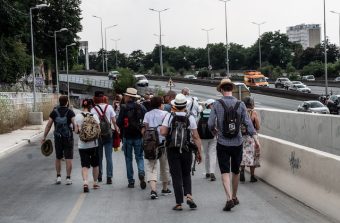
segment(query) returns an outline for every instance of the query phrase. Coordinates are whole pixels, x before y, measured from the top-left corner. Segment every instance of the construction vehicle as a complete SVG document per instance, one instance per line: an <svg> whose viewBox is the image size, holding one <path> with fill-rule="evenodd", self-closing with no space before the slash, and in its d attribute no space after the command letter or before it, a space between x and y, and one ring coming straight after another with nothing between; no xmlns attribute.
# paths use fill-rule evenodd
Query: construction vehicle
<svg viewBox="0 0 340 223"><path fill-rule="evenodd" d="M267 79L261 72L257 71L249 70L251 71L245 71L244 74L244 84L249 87L255 86L256 87L269 87L269 83L268 85Z"/></svg>

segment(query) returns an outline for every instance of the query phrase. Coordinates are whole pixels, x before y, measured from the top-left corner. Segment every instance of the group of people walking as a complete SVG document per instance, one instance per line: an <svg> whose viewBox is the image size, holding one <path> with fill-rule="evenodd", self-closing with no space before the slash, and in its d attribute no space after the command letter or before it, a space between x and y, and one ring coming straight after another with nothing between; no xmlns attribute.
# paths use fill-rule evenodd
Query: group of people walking
<svg viewBox="0 0 340 223"><path fill-rule="evenodd" d="M92 167L93 182L92 189L99 189L104 176L102 162L105 153L106 167L106 184L112 184L113 176L112 146L114 137L119 135L122 139L122 149L125 159L128 188L134 188L136 183L133 166L133 153L137 164L139 184L142 189L146 188L148 183L151 189L150 199L158 199L157 183L159 178L162 183L161 195L168 195L173 194L168 185L172 182L176 203L172 210L181 211L184 199L190 209L196 209L197 205L193 197L191 177L195 162L201 163L204 155L205 165L205 177L211 181L216 181L215 169L218 162L226 195L226 203L223 210L228 211L239 203L237 193L239 181L245 182L244 169L249 166L251 174L250 182L258 181L254 175L255 167L259 166L260 145L257 135L260 125L254 106L254 101L250 98L246 98L243 103L232 96L234 85L229 79L223 79L216 89L223 95L219 100L209 99L201 106L196 98L191 96L189 88L184 88L181 93L170 91L163 97L147 94L142 102L135 88L127 88L126 93L112 106L108 104L107 99L102 92L96 92L93 99L86 99L82 101L82 112L76 115L68 106L67 96L60 96L58 105L51 113L42 141L44 142L54 122L54 133L56 157L55 165L57 174L56 183L61 184L61 160L66 159L66 185L72 184L71 176L73 153L73 131L79 135L78 146L81 160L83 183L83 192L90 192L88 177L89 168Z"/></svg>

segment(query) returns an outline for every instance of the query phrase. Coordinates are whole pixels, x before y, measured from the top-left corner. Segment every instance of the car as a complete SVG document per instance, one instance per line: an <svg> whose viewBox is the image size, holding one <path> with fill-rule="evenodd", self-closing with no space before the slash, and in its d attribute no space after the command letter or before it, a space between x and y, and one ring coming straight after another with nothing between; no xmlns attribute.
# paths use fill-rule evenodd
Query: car
<svg viewBox="0 0 340 223"><path fill-rule="evenodd" d="M339 114L340 116L340 95L331 95L326 102L326 104L329 109L331 114Z"/></svg>
<svg viewBox="0 0 340 223"><path fill-rule="evenodd" d="M309 81L315 81L315 79L314 75L304 75L306 76L302 76L302 80Z"/></svg>
<svg viewBox="0 0 340 223"><path fill-rule="evenodd" d="M134 76L136 80L136 88L139 87L148 87L149 85L149 83L147 79L144 75L140 74L136 74L138 75L134 75Z"/></svg>
<svg viewBox="0 0 340 223"><path fill-rule="evenodd" d="M297 92L307 93L311 93L311 89L302 84L294 84L290 86L288 90L299 91Z"/></svg>
<svg viewBox="0 0 340 223"><path fill-rule="evenodd" d="M185 75L184 78L189 79L196 79L198 78L194 75Z"/></svg>
<svg viewBox="0 0 340 223"><path fill-rule="evenodd" d="M280 88L278 87L283 88L285 87L285 84L289 84L290 80L287 78L277 78L277 80L275 82L275 88Z"/></svg>
<svg viewBox="0 0 340 223"><path fill-rule="evenodd" d="M118 71L110 71L108 75L109 80L117 80L117 79L120 74Z"/></svg>
<svg viewBox="0 0 340 223"><path fill-rule="evenodd" d="M336 82L340 82L340 77L337 77L333 80Z"/></svg>
<svg viewBox="0 0 340 223"><path fill-rule="evenodd" d="M298 107L297 111L300 112L318 113L319 114L330 114L330 112L328 108L325 105L318 101L310 100L312 101L305 101L300 105Z"/></svg>

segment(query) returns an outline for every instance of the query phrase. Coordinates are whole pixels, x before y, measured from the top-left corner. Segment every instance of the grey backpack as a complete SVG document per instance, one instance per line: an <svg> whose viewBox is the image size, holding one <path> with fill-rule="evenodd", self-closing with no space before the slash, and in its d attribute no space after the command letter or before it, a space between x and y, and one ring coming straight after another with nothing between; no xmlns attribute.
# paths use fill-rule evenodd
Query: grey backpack
<svg viewBox="0 0 340 223"><path fill-rule="evenodd" d="M189 118L189 114L184 115L186 116L180 116L176 115L176 113L172 112L170 118L173 117L171 123L169 132L166 139L166 147L169 148L179 148L179 149L181 153L184 148L187 152L188 150L188 145L190 141L190 135L189 124L190 126Z"/></svg>
<svg viewBox="0 0 340 223"><path fill-rule="evenodd" d="M55 122L55 126L54 135L56 138L62 138L66 139L74 137L73 136L71 129L69 126L67 118L67 115L69 111L69 109L65 112L64 116L61 116L60 111L59 113L58 109L53 110L56 112L57 116L54 121Z"/></svg>

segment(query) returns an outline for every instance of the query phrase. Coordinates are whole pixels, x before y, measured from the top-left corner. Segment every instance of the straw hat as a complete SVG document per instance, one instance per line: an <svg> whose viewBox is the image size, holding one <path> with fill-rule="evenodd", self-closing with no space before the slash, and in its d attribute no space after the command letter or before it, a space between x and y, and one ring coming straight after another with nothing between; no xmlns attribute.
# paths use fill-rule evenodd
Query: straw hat
<svg viewBox="0 0 340 223"><path fill-rule="evenodd" d="M137 98L140 98L139 94L138 96L137 94L137 90L134 88L127 88L126 90L126 94L125 92L124 95Z"/></svg>
<svg viewBox="0 0 340 223"><path fill-rule="evenodd" d="M171 105L175 106L176 107L186 107L187 103L187 97L186 99L185 95L181 94L177 94L174 100L171 101Z"/></svg>
<svg viewBox="0 0 340 223"><path fill-rule="evenodd" d="M43 155L48 156L52 154L53 152L53 148L52 141L50 139L46 139L48 140L45 140L43 144L41 146L41 151Z"/></svg>
<svg viewBox="0 0 340 223"><path fill-rule="evenodd" d="M225 78L223 79L222 79L220 83L217 87L217 91L219 92L221 91L221 87L228 84L229 85L233 86L234 89L235 85L229 78Z"/></svg>

